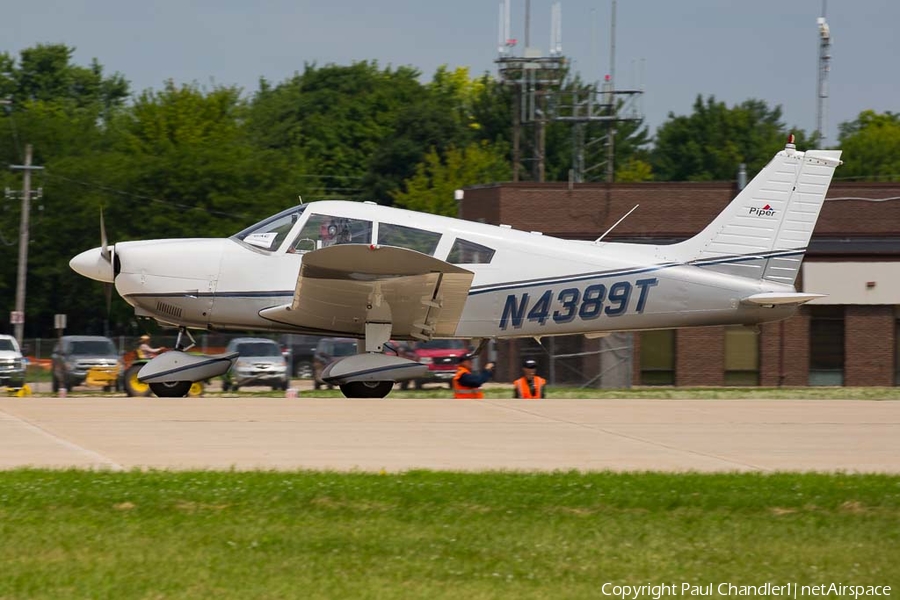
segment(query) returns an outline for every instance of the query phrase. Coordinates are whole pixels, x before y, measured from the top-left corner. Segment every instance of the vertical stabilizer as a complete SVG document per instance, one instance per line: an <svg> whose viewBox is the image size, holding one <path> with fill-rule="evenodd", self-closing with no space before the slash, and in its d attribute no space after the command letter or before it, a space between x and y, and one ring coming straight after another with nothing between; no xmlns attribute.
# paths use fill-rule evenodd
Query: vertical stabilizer
<svg viewBox="0 0 900 600"><path fill-rule="evenodd" d="M799 153L790 142L738 195L713 222L693 238L669 247L671 258L713 270L754 279L763 279L792 285L796 278L836 167L841 163L839 150L813 150Z"/></svg>

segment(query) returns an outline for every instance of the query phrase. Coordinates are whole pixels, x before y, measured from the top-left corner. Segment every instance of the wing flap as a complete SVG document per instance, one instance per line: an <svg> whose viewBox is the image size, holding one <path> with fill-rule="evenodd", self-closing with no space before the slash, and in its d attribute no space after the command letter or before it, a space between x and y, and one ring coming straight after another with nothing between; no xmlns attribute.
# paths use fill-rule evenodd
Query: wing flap
<svg viewBox="0 0 900 600"><path fill-rule="evenodd" d="M292 302L286 305L264 309L260 315L273 321L321 331L364 336L368 309L376 294L390 306L393 338L445 337L454 335L465 304L474 273L415 251L401 248L346 244L321 249L304 255Z"/></svg>

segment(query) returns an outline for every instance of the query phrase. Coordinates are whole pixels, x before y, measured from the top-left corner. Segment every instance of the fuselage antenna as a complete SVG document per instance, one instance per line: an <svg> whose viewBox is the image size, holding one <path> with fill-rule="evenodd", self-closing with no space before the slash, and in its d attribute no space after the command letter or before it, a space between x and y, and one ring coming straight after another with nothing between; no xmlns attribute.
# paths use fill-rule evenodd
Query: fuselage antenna
<svg viewBox="0 0 900 600"><path fill-rule="evenodd" d="M608 234L617 226L623 221L633 212L638 208L639 204L637 204L622 217L597 239L592 243L597 244Z"/></svg>

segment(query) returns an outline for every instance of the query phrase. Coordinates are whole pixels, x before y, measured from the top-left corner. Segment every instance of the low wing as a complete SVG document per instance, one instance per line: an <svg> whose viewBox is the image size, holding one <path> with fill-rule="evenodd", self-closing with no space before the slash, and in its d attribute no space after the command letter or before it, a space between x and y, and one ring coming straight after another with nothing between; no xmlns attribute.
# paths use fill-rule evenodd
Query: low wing
<svg viewBox="0 0 900 600"><path fill-rule="evenodd" d="M416 251L396 247L343 244L312 251L304 255L292 302L286 305L264 309L259 314L272 321L316 330L359 336L365 335L367 320L373 320L372 306L386 304L390 311L377 313L381 321L392 323L391 336L403 339L415 338L448 337L454 335L474 276L472 272Z"/></svg>

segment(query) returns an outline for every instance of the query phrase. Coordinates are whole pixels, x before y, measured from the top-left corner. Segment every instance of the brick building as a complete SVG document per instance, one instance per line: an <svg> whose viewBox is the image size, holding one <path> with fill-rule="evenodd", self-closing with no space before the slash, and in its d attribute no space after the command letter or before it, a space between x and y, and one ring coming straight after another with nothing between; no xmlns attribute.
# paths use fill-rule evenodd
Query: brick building
<svg viewBox="0 0 900 600"><path fill-rule="evenodd" d="M544 340L544 349L531 340L498 343L498 379L517 377L521 355L533 356L542 361L541 370L558 383L601 383L608 388L626 385L728 385L795 386L810 385L893 386L900 381L900 183L853 183L834 181L831 186L812 238L797 284L799 290L828 294L826 298L804 305L792 319L763 325L759 331L744 327L715 327L623 334L600 340L574 336ZM568 239L596 239L637 204L641 206L604 239L622 242L665 243L685 240L703 229L737 194L733 182L660 182L605 185L525 182L467 187L460 203L460 217Z"/></svg>

